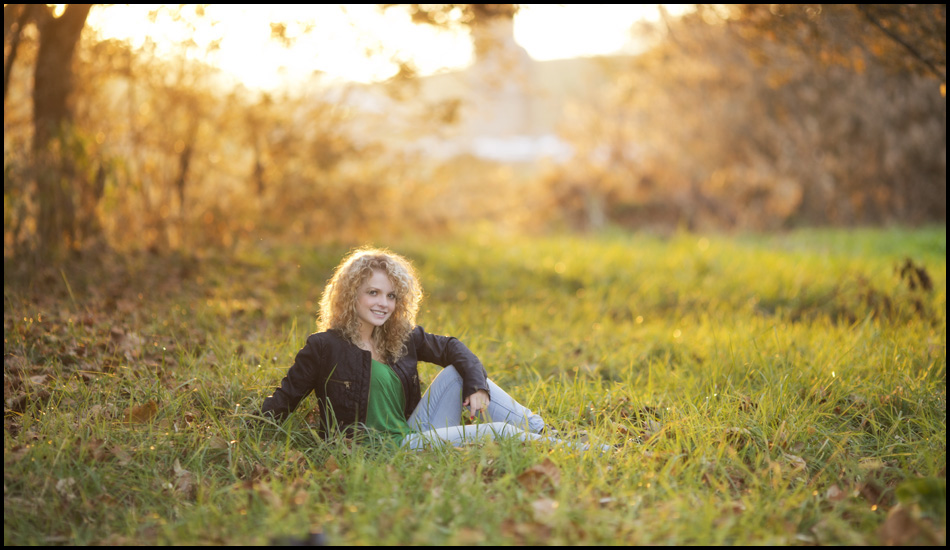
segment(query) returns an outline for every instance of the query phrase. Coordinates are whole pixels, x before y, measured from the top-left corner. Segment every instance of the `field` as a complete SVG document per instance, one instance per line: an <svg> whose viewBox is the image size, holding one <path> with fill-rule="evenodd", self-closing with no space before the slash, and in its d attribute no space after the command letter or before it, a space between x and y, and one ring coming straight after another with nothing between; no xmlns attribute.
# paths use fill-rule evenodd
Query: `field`
<svg viewBox="0 0 950 550"><path fill-rule="evenodd" d="M945 544L946 520L946 227L913 230L805 230L777 235L704 236L685 233L664 237L616 232L585 236L500 236L487 231L463 238L407 242L392 248L414 260L427 293L417 322L431 332L458 336L483 360L493 380L541 416L562 436L617 446L606 454L504 440L451 449L388 452L344 440L321 441L311 427L311 397L281 426L258 423L254 417L315 325L315 311L324 283L347 247L304 248L263 242L224 253L164 256L144 254L99 261L78 259L62 269L24 270L7 262L4 269L4 545L91 544L258 545L312 542L331 544L692 544ZM438 366L419 365L424 379L436 376Z"/></svg>

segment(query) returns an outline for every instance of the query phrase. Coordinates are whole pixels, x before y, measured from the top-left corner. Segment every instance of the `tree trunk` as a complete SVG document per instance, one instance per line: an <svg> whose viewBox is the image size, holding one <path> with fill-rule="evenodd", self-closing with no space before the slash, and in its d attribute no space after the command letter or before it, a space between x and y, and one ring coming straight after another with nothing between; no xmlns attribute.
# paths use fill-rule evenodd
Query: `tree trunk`
<svg viewBox="0 0 950 550"><path fill-rule="evenodd" d="M51 253L63 248L75 246L77 197L74 167L62 142L71 118L69 99L72 88L72 62L91 4L70 4L59 18L53 17L50 8L43 5L34 5L34 20L39 30L39 45L34 73L33 104L34 133L32 146L37 180L39 210L37 220L39 247L42 252ZM55 152L54 141L60 142L59 152Z"/></svg>
<svg viewBox="0 0 950 550"><path fill-rule="evenodd" d="M36 5L36 21L40 36L34 78L33 98L34 108L34 131L33 148L35 153L42 151L53 137L61 131L63 125L71 120L71 113L68 101L72 86L72 59L92 4L69 4L64 13L59 18L53 17L49 8L43 9Z"/></svg>

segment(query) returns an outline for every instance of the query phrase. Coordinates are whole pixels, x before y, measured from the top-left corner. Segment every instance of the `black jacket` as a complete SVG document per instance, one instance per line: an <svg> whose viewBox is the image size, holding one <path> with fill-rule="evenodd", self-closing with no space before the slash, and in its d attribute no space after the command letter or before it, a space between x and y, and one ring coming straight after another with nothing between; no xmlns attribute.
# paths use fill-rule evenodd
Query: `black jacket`
<svg viewBox="0 0 950 550"><path fill-rule="evenodd" d="M261 412L282 419L294 410L311 391L315 391L319 404L321 427L324 432L336 429L351 434L356 425L366 420L371 372L371 352L361 349L344 338L339 331L331 330L310 335L278 388L264 400ZM406 403L405 418L409 417L421 399L421 393L417 367L418 360L442 366L453 365L463 378L463 399L481 389L488 392L487 373L479 359L457 338L428 334L418 325L411 333L406 343L407 353L391 366L402 383Z"/></svg>

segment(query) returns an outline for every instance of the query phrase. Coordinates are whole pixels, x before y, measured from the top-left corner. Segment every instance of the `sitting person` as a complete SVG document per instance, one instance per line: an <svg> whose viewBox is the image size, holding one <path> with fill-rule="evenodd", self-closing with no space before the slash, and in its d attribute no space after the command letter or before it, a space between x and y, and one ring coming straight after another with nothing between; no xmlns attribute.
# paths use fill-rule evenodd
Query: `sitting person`
<svg viewBox="0 0 950 550"><path fill-rule="evenodd" d="M492 382L480 360L456 338L428 333L414 323L423 294L413 266L402 256L380 249L359 249L343 259L325 288L320 303L319 332L310 335L278 388L263 403L261 413L281 419L294 410L311 391L317 393L321 430L326 433L336 431L352 435L365 432L413 449L442 444L458 445L481 438L510 437L570 444L541 434L546 423ZM422 395L417 364L420 360L444 367ZM472 421L478 416L482 423L462 424L463 409ZM577 447L586 450L589 446L578 443Z"/></svg>

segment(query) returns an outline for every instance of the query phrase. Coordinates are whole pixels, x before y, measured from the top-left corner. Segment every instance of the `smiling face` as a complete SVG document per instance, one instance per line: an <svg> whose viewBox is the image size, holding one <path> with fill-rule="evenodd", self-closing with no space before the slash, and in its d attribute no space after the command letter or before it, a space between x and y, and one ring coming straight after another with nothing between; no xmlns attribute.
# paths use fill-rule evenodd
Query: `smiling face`
<svg viewBox="0 0 950 550"><path fill-rule="evenodd" d="M374 327L382 326L392 314L396 306L396 296L394 288L387 274L380 270L374 270L372 276L362 283L358 291L356 309L360 323L361 333L368 340Z"/></svg>

